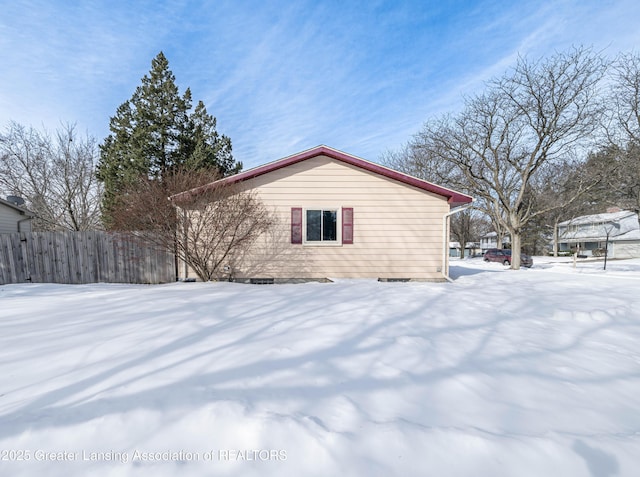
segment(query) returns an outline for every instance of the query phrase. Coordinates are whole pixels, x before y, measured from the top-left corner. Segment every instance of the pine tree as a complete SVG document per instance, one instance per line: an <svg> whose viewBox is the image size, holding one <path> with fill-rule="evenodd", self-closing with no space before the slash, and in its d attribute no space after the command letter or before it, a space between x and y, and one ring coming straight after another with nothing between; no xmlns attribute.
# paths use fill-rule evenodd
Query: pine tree
<svg viewBox="0 0 640 477"><path fill-rule="evenodd" d="M233 160L231 141L227 136L220 136L216 129L216 118L209 115L203 102L199 101L193 113L190 117L187 129L188 133L183 142L183 156L187 158L186 163L187 167L192 169L209 168L217 168L222 174L237 173L241 169L241 165Z"/></svg>
<svg viewBox="0 0 640 477"><path fill-rule="evenodd" d="M130 100L119 106L115 115L110 120L110 134L100 147L101 153L97 173L98 179L104 183L104 197L102 206L104 225L109 226L109 217L122 198L122 193L141 177L162 182L163 178L179 168L190 168L194 170L205 168L214 170L223 175L238 172L243 165L233 160L231 142L227 136L219 135L216 129L216 119L208 113L201 100L190 115L192 105L191 92L188 87L181 97L165 55L161 51L153 60L149 75L145 75Z"/></svg>

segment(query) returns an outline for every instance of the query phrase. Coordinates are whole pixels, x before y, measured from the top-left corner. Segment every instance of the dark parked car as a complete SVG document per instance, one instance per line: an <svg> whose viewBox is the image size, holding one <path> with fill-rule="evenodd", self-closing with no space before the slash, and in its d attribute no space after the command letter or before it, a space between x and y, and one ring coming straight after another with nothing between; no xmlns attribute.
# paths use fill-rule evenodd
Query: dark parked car
<svg viewBox="0 0 640 477"><path fill-rule="evenodd" d="M511 265L511 249L490 249L485 252L484 257L484 261L489 262L497 262L502 263L505 265ZM533 261L532 257L526 254L521 253L521 266L526 267L530 267L533 265Z"/></svg>

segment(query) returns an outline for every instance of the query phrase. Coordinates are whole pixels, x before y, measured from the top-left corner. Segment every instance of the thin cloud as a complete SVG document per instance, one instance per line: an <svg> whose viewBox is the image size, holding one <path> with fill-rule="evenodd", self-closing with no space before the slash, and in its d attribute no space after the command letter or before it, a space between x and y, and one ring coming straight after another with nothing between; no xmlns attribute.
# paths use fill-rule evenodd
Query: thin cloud
<svg viewBox="0 0 640 477"><path fill-rule="evenodd" d="M203 1L139 2L70 2L35 0L5 4L0 22L0 128L11 119L29 125L55 127L62 121L75 122L100 140L108 134L108 121L120 104L128 99L149 69L153 56L164 50L181 91L190 86L195 100L203 100L218 122L218 130L232 138L235 155L247 168L323 143L375 161L386 150L400 147L430 118L459 107L463 95L479 91L487 80L500 75L514 63L518 55L544 56L577 45L593 46L611 55L636 48L640 41L636 18L640 17L640 3L629 0L610 2L569 0L517 3L501 0L462 2L409 1L405 2L280 1L268 2Z"/></svg>

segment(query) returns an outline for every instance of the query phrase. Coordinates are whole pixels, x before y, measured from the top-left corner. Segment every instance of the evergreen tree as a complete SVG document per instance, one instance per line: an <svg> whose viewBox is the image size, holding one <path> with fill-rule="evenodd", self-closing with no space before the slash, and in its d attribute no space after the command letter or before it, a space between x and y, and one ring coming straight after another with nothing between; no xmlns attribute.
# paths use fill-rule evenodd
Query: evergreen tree
<svg viewBox="0 0 640 477"><path fill-rule="evenodd" d="M160 182L178 168L201 169L205 168L214 170L223 175L238 172L243 165L233 160L231 142L227 136L219 135L216 129L216 119L208 113L201 100L190 115L192 104L190 88L181 96L165 56L161 51L153 60L149 75L145 75L130 100L119 106L115 115L110 120L110 134L100 147L101 151L97 172L98 179L104 183L104 196L102 208L105 225L109 226L110 216L120 200L123 193L130 185L141 177Z"/></svg>
<svg viewBox="0 0 640 477"><path fill-rule="evenodd" d="M182 155L187 158L185 165L189 168L195 169L215 167L223 174L236 173L241 169L241 165L233 160L231 141L227 136L220 136L216 129L216 118L209 115L203 102L199 101L193 113L189 119L189 123L187 128L188 134L183 138L182 145L183 149Z"/></svg>

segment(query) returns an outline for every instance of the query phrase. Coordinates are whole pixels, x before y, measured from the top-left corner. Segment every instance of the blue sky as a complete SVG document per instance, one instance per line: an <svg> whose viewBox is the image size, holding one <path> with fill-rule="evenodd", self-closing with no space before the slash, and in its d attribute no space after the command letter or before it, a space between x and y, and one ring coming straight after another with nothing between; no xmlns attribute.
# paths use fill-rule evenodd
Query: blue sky
<svg viewBox="0 0 640 477"><path fill-rule="evenodd" d="M109 120L120 104L129 99L160 50L166 55L181 92L190 87L195 101L203 100L211 114L217 117L219 131L231 137L235 157L250 168L323 143L375 162L386 150L399 148L430 118L459 107L462 96L482 89L484 81L502 74L520 55L543 56L577 45L591 46L612 57L621 51L637 51L640 44L640 4L637 0L475 1L267 1L67 1L46 0L16 1L0 0L0 127L4 128L10 120L50 131L64 122L76 123L78 130L102 141L108 133Z"/></svg>

